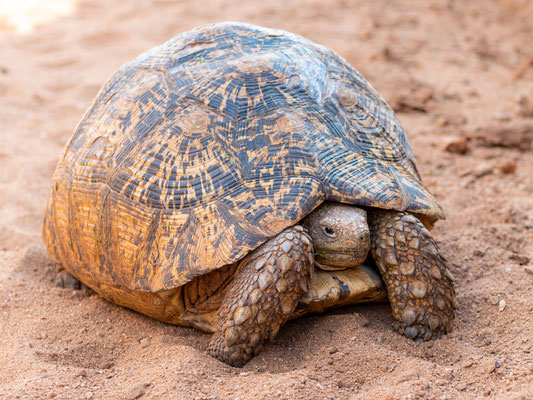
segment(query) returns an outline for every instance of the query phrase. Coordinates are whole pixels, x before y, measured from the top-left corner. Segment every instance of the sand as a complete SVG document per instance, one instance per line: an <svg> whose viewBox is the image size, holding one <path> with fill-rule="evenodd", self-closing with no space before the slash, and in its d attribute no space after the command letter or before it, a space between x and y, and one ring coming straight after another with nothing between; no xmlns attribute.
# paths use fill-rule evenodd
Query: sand
<svg viewBox="0 0 533 400"><path fill-rule="evenodd" d="M35 17L35 26L22 17L0 17L0 398L115 399L119 398L208 399L533 399L533 71L533 6L526 1L379 0L233 1L80 1L69 4L64 0L57 17ZM308 317L286 324L277 338L241 370L227 366L205 354L210 336L192 329L166 325L108 303L92 293L70 291L55 286L55 269L40 240L40 229L52 173L65 144L96 92L117 67L141 52L197 25L226 20L244 21L296 32L336 50L361 72L394 107L407 131L427 186L446 209L447 219L438 223L433 231L457 278L456 288L460 307L453 332L438 340L418 344L394 333L389 304L346 307L324 315Z"/></svg>

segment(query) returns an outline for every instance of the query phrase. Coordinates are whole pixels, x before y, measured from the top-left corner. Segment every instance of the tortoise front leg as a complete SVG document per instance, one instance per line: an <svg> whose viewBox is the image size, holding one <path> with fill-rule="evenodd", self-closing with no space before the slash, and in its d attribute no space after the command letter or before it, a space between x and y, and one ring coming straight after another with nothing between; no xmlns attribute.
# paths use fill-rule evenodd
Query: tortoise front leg
<svg viewBox="0 0 533 400"><path fill-rule="evenodd" d="M227 292L218 313L218 318L215 332L208 349L209 354L230 365L238 367L242 366L260 351L266 338L272 340L277 334L281 325L287 321L295 309L301 295L308 290L314 261L313 248L309 237L302 227L296 226L287 229L260 247L242 261L239 270Z"/></svg>
<svg viewBox="0 0 533 400"><path fill-rule="evenodd" d="M407 213L375 210L368 213L372 247L372 254L386 284L394 318L397 320L394 325L396 330L407 337L417 340L427 340L438 337L451 331L454 317L454 310L458 307L453 286L453 277L448 268L447 263L430 233L416 217Z"/></svg>

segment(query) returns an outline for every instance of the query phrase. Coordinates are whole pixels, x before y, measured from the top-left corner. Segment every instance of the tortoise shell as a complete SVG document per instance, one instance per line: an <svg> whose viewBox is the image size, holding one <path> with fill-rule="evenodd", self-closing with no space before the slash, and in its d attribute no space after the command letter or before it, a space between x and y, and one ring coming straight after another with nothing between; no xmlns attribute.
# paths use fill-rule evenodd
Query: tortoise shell
<svg viewBox="0 0 533 400"><path fill-rule="evenodd" d="M242 259L245 255L287 227L295 224L325 200L411 212L434 220L444 217L440 206L422 184L406 134L388 105L364 78L335 52L294 34L240 23L222 23L194 29L150 50L120 68L102 88L67 145L55 171L42 234L52 258L83 281L98 282L130 290L155 292L178 287L201 275Z"/></svg>

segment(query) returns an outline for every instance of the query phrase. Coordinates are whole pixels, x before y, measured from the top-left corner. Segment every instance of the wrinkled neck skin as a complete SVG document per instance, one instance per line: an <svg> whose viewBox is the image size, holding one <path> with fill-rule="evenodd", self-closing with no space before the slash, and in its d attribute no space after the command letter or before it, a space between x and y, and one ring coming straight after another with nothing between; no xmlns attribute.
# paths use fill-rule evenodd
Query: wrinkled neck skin
<svg viewBox="0 0 533 400"><path fill-rule="evenodd" d="M367 222L367 215L365 210L351 205L330 202L326 202L311 213L301 223L307 230L313 242L315 253L315 262L318 267L325 270L341 270L355 267L363 262L367 257L370 247L370 234Z"/></svg>

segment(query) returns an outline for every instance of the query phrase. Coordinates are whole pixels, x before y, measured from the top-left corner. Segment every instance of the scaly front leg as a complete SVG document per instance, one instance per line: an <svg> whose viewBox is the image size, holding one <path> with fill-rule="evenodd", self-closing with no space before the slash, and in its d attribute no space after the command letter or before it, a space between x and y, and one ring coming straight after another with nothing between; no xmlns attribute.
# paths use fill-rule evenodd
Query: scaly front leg
<svg viewBox="0 0 533 400"><path fill-rule="evenodd" d="M454 310L458 307L453 286L453 277L448 268L447 263L430 233L418 219L412 215L404 212L394 212L382 210L372 210L368 213L372 247L372 255L381 273L387 287L393 315L396 320L394 326L397 331L409 338L417 340L427 340L438 337L451 331L454 317Z"/></svg>
<svg viewBox="0 0 533 400"><path fill-rule="evenodd" d="M314 261L312 244L308 235L302 227L296 226L287 229L260 247L242 261L237 274L226 294L219 310L216 330L208 348L209 354L230 365L240 367L260 351L266 338L272 340L277 334L281 325L286 322L295 309L301 295L308 290Z"/></svg>

